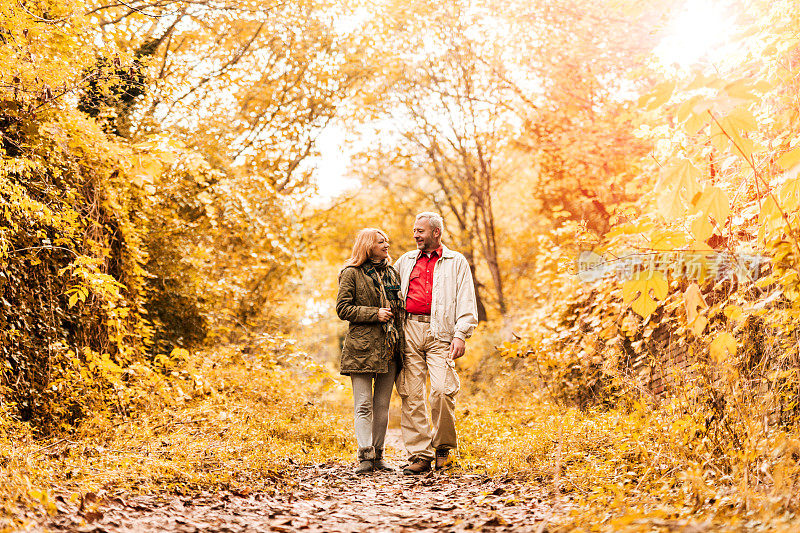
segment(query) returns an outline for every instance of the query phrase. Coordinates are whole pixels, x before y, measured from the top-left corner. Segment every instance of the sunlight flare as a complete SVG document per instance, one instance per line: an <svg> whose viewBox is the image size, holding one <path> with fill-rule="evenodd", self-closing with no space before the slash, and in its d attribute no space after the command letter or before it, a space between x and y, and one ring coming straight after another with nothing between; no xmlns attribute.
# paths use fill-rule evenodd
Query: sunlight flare
<svg viewBox="0 0 800 533"><path fill-rule="evenodd" d="M730 13L721 3L708 0L688 0L676 13L667 27L665 36L655 51L657 57L664 65L675 65L685 68L698 63L717 63L729 55L730 40L735 26L734 20Z"/></svg>

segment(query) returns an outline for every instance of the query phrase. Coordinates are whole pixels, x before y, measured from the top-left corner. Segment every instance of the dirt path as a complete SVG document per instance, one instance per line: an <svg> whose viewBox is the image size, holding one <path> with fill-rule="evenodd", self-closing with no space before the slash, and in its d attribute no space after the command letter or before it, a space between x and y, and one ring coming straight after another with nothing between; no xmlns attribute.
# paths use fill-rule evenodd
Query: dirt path
<svg viewBox="0 0 800 533"><path fill-rule="evenodd" d="M429 474L417 477L405 476L399 472L357 476L352 473L353 464L332 463L299 467L291 475L297 485L291 491L242 495L205 493L194 497L135 496L99 501L92 504L93 512L79 512L76 506L61 505L59 514L48 523L35 527L31 531L175 531L184 532L207 531L235 532L244 531L323 532L386 531L455 531L478 530L507 531L536 531L551 508L544 492L510 480L493 480L485 476L457 471ZM399 465L399 433L392 430L387 443L387 454Z"/></svg>

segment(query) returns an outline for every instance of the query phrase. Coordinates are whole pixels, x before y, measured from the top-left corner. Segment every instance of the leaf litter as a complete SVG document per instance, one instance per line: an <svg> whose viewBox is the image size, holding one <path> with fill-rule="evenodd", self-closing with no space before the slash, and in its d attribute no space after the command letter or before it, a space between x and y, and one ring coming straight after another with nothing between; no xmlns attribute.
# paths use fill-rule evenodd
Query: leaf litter
<svg viewBox="0 0 800 533"><path fill-rule="evenodd" d="M90 493L75 501L62 496L56 496L58 512L27 531L129 532L173 531L187 533L201 531L238 532L242 531L317 532L398 531L539 531L547 517L552 516L551 501L548 488L526 483L511 476L497 477L458 468L416 476L402 476L397 451L387 446L387 456L395 458L396 471L356 475L351 464L334 461L290 467L271 491L253 491L246 487L215 493L206 491L193 495L106 495Z"/></svg>

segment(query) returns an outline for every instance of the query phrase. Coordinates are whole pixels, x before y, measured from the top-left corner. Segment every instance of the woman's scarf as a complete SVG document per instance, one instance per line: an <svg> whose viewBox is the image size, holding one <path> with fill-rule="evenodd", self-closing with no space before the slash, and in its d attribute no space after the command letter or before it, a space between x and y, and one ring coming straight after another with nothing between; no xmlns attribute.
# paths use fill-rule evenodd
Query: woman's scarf
<svg viewBox="0 0 800 533"><path fill-rule="evenodd" d="M403 328L406 317L404 303L400 296L400 279L396 271L388 266L388 260L385 259L378 263L367 261L362 265L362 269L373 281L380 296L381 307L391 308L393 318L386 322L381 323L386 339L386 355L402 357L404 347L401 341Z"/></svg>

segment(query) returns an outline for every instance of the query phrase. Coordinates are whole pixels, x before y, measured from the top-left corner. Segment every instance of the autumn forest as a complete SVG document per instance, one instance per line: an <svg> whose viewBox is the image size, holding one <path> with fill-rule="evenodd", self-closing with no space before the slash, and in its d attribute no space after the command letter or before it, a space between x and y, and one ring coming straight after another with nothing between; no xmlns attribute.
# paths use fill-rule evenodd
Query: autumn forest
<svg viewBox="0 0 800 533"><path fill-rule="evenodd" d="M0 531L795 531L800 525L800 17L794 0L290 0L0 0ZM391 261L417 248L412 231L419 212L437 212L444 218L443 244L464 256L474 290L477 325L455 365L461 382L455 403L455 467L414 476L402 475L401 398L396 390L391 398L385 454L398 470L357 476L352 384L338 367L349 325L336 314L339 276L361 228L380 228L388 238Z"/></svg>

